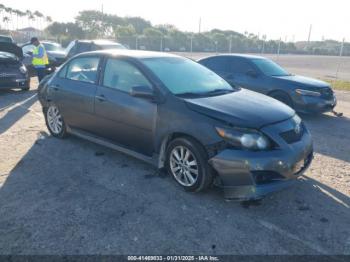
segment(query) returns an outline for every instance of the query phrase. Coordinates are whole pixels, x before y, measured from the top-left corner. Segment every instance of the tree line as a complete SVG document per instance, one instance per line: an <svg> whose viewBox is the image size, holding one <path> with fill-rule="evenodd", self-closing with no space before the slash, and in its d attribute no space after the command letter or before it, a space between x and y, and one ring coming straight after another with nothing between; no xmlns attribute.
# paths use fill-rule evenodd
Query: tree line
<svg viewBox="0 0 350 262"><path fill-rule="evenodd" d="M14 9L10 7L0 4L0 20L2 24L1 29L9 31L12 30L16 30L20 28L26 27L30 27L43 28L47 26L52 22L52 18L50 16L46 16L42 13L38 11L24 10Z"/></svg>
<svg viewBox="0 0 350 262"><path fill-rule="evenodd" d="M267 40L266 34L261 36L247 32L241 33L231 30L225 30L215 29L205 32L184 32L169 24L153 25L148 21L140 17L122 17L95 10L80 11L74 22L64 23L52 21L51 17L44 14L38 11L33 11L28 10L24 11L10 8L0 4L0 18L3 23L2 29L13 30L26 26L31 26L44 29L48 38L61 42L64 46L74 39L110 39L115 40L123 44L132 49L142 49L160 51L175 51L212 52L273 53L277 53L331 55L339 55L342 43L332 40L304 42L289 42L278 40ZM350 43L344 43L342 55L350 55Z"/></svg>

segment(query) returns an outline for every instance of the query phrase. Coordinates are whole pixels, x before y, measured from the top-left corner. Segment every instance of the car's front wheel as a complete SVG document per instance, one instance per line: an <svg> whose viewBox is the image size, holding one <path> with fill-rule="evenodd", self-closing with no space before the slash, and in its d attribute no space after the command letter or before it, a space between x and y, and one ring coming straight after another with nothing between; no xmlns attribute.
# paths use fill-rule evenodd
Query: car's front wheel
<svg viewBox="0 0 350 262"><path fill-rule="evenodd" d="M53 104L46 108L44 110L45 118L47 127L49 131L53 136L61 138L65 137L67 135L66 126L63 118L57 106Z"/></svg>
<svg viewBox="0 0 350 262"><path fill-rule="evenodd" d="M166 159L166 167L169 174L171 174L178 184L180 184L186 191L197 192L202 191L209 187L212 183L213 179L213 172L211 168L208 163L208 157L206 152L201 144L194 140L188 137L180 137L182 138L177 138L170 142L167 148Z"/></svg>

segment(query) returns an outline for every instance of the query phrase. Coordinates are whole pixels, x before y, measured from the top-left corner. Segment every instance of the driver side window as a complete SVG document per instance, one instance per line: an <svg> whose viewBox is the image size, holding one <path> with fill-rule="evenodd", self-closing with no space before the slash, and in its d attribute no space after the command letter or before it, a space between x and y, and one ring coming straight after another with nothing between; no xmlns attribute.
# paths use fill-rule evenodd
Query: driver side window
<svg viewBox="0 0 350 262"><path fill-rule="evenodd" d="M72 80L90 83L95 83L97 79L98 72L99 58L97 57L80 57L82 58L77 58L73 60L69 63L66 75L66 78Z"/></svg>
<svg viewBox="0 0 350 262"><path fill-rule="evenodd" d="M146 86L151 87L150 83L140 71L133 65L125 61L120 60L116 59L108 59L105 68L104 76L103 81L103 85L110 88L115 89L126 92L130 92L131 88L137 86Z"/></svg>

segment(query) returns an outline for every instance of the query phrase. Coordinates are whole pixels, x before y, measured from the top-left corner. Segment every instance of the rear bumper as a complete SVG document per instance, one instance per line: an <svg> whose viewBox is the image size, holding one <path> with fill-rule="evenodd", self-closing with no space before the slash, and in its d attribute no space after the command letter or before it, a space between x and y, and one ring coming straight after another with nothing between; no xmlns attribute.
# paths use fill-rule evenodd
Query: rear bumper
<svg viewBox="0 0 350 262"><path fill-rule="evenodd" d="M17 88L21 88L25 87L29 85L29 78L27 77L17 77L19 78L4 79L0 79L0 89L6 89Z"/></svg>
<svg viewBox="0 0 350 262"><path fill-rule="evenodd" d="M303 174L310 165L313 158L313 150L311 136L307 133L300 142L295 143L288 148L262 152L264 151L257 152L228 149L224 150L209 160L210 165L216 170L219 176L219 186L224 188L225 198L230 199L244 200L259 199L270 193L281 190L292 185L299 176Z"/></svg>

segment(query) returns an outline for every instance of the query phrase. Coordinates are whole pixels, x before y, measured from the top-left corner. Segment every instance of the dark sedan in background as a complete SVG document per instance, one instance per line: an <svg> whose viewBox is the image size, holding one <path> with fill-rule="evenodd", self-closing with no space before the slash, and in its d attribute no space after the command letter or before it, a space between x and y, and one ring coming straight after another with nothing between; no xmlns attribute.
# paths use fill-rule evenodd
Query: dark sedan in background
<svg viewBox="0 0 350 262"><path fill-rule="evenodd" d="M67 46L66 51L66 59L68 59L78 54L85 52L101 50L112 49L126 49L126 47L119 43L109 40L74 40Z"/></svg>
<svg viewBox="0 0 350 262"><path fill-rule="evenodd" d="M290 185L310 165L313 154L313 148L311 136L302 121L291 108L276 100L249 90L232 87L220 77L200 64L185 58L164 53L120 50L110 50L84 53L74 57L65 64L53 75L45 78L39 85L39 99L42 105L48 129L53 136L61 138L69 133L128 154L153 164L159 168L165 168L185 190L195 192L203 190L214 184L223 187L228 199L255 199Z"/></svg>
<svg viewBox="0 0 350 262"><path fill-rule="evenodd" d="M23 56L22 49L15 44L12 43L0 42L0 89L20 88L24 90L29 90L29 78L27 70L25 66L22 62Z"/></svg>
<svg viewBox="0 0 350 262"><path fill-rule="evenodd" d="M306 113L320 113L332 111L336 104L336 98L330 85L326 82L302 76L292 75L274 62L266 58L258 56L233 54L235 55L221 55L205 58L198 61L201 64L207 67L222 77L232 85L245 88L270 96L284 103L299 112Z"/></svg>

